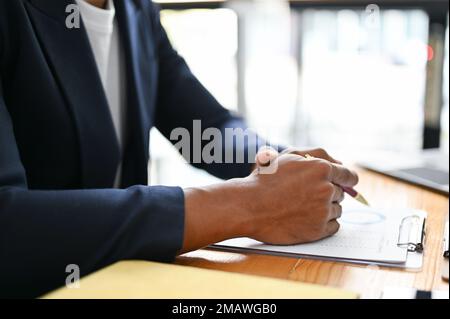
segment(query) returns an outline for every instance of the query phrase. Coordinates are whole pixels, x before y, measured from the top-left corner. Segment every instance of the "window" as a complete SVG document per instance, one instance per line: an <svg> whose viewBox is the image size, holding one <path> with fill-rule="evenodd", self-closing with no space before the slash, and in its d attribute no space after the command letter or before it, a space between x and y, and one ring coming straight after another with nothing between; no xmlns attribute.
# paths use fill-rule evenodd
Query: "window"
<svg viewBox="0 0 450 319"><path fill-rule="evenodd" d="M428 19L424 12L417 10L383 10L375 24L367 23L365 11L345 10L291 10L285 1L260 1L237 8L243 19L239 20L244 53L245 114L250 125L272 141L299 146L320 146L332 150L374 150L416 151L422 147L423 110L427 59L430 58L427 45ZM199 10L176 11L163 10L162 21L174 46L186 60L199 79L226 108L238 110L237 77L238 23L237 14L231 9ZM205 173L200 173L189 167L164 139L156 132L152 132L152 183L179 185L205 184L213 180ZM443 146L448 150L449 141L448 32L444 89Z"/></svg>
<svg viewBox="0 0 450 319"><path fill-rule="evenodd" d="M347 10L335 11L320 11L308 10L301 15L303 31L302 69L301 82L299 88L301 97L299 117L296 122L304 124L297 131L299 141L307 144L324 146L328 148L365 150L380 149L402 151L420 150L422 142L423 108L427 54L427 33L428 25L427 16L422 11L382 11L378 25L370 27L366 25L364 12Z"/></svg>
<svg viewBox="0 0 450 319"><path fill-rule="evenodd" d="M202 83L219 101L223 105L232 110L237 110L237 75L236 62L237 40L237 16L232 10L224 9L211 10L195 9L179 11L165 10L161 11L161 20L173 45L186 60L192 70ZM170 143L155 129L151 133L151 148L152 160L149 180L154 184L190 186L194 184L206 184L216 180L206 173L195 169L186 164L181 156L172 148Z"/></svg>

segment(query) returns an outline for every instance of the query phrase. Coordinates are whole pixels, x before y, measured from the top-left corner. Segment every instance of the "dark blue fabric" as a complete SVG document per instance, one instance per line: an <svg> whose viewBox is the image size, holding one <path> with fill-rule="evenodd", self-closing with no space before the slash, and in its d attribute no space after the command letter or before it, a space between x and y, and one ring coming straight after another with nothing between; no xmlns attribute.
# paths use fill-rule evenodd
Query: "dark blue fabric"
<svg viewBox="0 0 450 319"><path fill-rule="evenodd" d="M119 149L106 99L85 29L67 29L65 7L73 2L69 0L0 0L0 297L34 297L64 284L67 264L78 264L83 275L119 260L132 259L171 261L182 246L184 223L184 193L177 187L146 187L147 173L149 131L154 125L167 137L174 127L192 128L192 120L200 119L204 128L246 127L244 123L221 106L194 77L184 61L174 50L160 24L158 11L149 0L115 0L120 33L126 57L127 112L127 131L123 153ZM210 164L200 163L196 165L224 179L248 175L251 164ZM122 190L112 190L117 164L123 159ZM245 148L258 146L246 144Z"/></svg>

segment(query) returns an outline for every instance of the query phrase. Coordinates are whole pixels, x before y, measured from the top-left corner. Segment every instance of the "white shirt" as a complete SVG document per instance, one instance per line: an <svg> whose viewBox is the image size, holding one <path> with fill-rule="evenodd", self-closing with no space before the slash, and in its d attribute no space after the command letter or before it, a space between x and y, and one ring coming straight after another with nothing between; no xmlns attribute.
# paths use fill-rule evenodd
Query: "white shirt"
<svg viewBox="0 0 450 319"><path fill-rule="evenodd" d="M124 73L123 51L120 44L119 32L117 22L115 18L115 8L112 0L108 0L105 9L101 9L90 4L84 0L77 0L83 22L85 26L101 79L106 95L118 141L121 149L123 148L125 108L125 84L121 79ZM117 172L115 183L115 187L120 186L121 172L121 165L119 165Z"/></svg>

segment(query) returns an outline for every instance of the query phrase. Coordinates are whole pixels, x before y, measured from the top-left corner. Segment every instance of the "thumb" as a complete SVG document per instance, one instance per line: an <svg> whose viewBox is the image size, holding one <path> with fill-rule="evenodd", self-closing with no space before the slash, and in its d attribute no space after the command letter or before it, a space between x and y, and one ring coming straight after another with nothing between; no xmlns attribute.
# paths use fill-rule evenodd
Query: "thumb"
<svg viewBox="0 0 450 319"><path fill-rule="evenodd" d="M279 155L278 151L277 151L271 147L267 146L263 146L258 152L255 159L257 166L264 167L266 167L270 165L272 161L276 159Z"/></svg>

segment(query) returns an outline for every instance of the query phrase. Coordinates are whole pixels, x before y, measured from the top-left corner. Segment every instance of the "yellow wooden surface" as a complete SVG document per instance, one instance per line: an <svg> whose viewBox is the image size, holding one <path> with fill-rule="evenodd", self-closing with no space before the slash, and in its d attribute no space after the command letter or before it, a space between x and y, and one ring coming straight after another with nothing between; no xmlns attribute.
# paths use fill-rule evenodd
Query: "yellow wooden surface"
<svg viewBox="0 0 450 319"><path fill-rule="evenodd" d="M208 270L190 267L139 261L128 261L118 263L82 279L77 288L62 288L43 297L46 298L67 299L88 298L105 299L109 298L120 299L128 298L177 299L208 299L213 298L228 299L236 298L241 299L266 299L333 298L358 298L355 293L320 286L289 281Z"/></svg>
<svg viewBox="0 0 450 319"><path fill-rule="evenodd" d="M428 212L426 245L423 270L417 272L373 266L363 266L334 262L260 255L254 254L244 254L206 250L201 250L184 255L178 258L176 263L180 265L187 265L201 268L221 270L231 272L256 275L302 282L311 283L346 289L359 293L363 298L378 298L384 287L412 287L425 290L449 290L448 284L441 279L442 255L442 242L444 225L448 215L448 197L377 174L363 170L358 170L361 182L357 189L365 195L374 207L406 208L421 209Z"/></svg>

